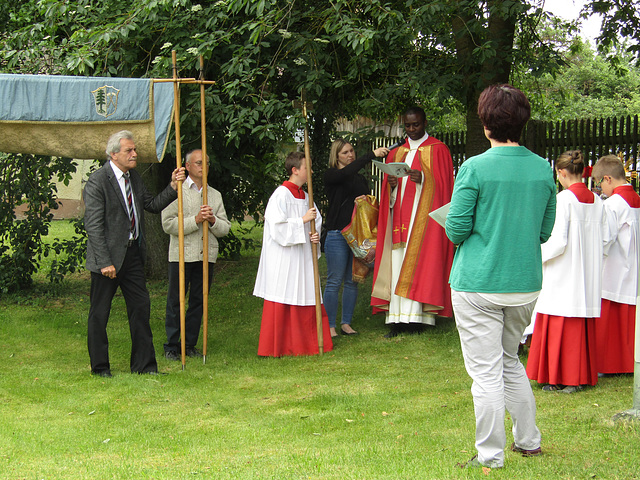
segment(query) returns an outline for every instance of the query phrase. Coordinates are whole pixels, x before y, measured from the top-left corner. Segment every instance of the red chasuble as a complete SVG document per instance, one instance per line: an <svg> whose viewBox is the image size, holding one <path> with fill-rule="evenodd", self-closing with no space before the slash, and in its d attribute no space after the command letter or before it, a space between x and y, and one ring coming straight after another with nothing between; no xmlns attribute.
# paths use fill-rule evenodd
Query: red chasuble
<svg viewBox="0 0 640 480"><path fill-rule="evenodd" d="M402 199L399 194L391 214L389 206L391 191L386 174L381 188L376 256L371 304L375 313L388 310L391 296L391 250L396 246L406 246L406 251L395 294L422 303L425 311L448 317L452 316L451 295L448 281L455 248L446 236L444 228L430 218L429 213L450 202L453 188L453 166L449 149L440 141L430 136L418 149L410 168L423 171L424 177L420 197L416 198L416 185L408 177L398 178L398 194L401 190L402 182L408 182ZM386 159L387 163L404 161L410 150L408 139L405 144L391 151ZM413 202L419 201L410 237L407 236Z"/></svg>

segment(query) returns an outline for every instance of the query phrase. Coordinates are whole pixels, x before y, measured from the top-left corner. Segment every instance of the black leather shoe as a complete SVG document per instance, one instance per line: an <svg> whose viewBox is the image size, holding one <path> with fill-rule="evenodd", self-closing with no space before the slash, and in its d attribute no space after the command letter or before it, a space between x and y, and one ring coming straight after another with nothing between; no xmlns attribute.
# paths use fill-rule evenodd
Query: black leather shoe
<svg viewBox="0 0 640 480"><path fill-rule="evenodd" d="M187 347L185 352L186 356L194 358L201 358L204 356L194 347Z"/></svg>
<svg viewBox="0 0 640 480"><path fill-rule="evenodd" d="M180 355L175 351L166 351L164 357L169 360L177 361L181 360Z"/></svg>
<svg viewBox="0 0 640 480"><path fill-rule="evenodd" d="M384 338L393 338L399 335L399 330L395 329L391 329L388 333L384 335Z"/></svg>
<svg viewBox="0 0 640 480"><path fill-rule="evenodd" d="M98 376L106 378L111 378L112 376L111 372L107 369L108 370L93 371L90 373L94 376Z"/></svg>

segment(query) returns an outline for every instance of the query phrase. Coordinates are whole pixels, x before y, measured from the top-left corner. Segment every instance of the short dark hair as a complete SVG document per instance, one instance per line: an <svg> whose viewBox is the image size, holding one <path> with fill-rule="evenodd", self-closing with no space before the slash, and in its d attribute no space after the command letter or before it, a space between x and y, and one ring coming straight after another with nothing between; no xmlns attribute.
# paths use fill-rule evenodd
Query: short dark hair
<svg viewBox="0 0 640 480"><path fill-rule="evenodd" d="M556 170L563 169L568 171L572 175L578 175L583 173L584 167L584 158L582 152L579 150L570 150L572 151L567 151L561 154L556 161L555 166Z"/></svg>
<svg viewBox="0 0 640 480"><path fill-rule="evenodd" d="M305 158L305 154L301 152L292 152L287 155L285 162L285 168L288 175L291 176L293 172L292 171L294 167L298 169L302 166L301 165Z"/></svg>
<svg viewBox="0 0 640 480"><path fill-rule="evenodd" d="M418 106L413 106L408 108L407 108L403 114L403 118L408 115L418 115L422 117L422 120L426 122L426 115L425 110Z"/></svg>
<svg viewBox="0 0 640 480"><path fill-rule="evenodd" d="M600 158L594 166L592 172L592 177L598 180L607 175L617 180L626 180L626 174L624 165L618 156L611 154Z"/></svg>
<svg viewBox="0 0 640 480"><path fill-rule="evenodd" d="M490 138L502 142L512 141L519 142L523 130L531 114L530 104L523 92L509 84L497 84L487 87L481 94L478 101L478 115L483 125L489 132Z"/></svg>

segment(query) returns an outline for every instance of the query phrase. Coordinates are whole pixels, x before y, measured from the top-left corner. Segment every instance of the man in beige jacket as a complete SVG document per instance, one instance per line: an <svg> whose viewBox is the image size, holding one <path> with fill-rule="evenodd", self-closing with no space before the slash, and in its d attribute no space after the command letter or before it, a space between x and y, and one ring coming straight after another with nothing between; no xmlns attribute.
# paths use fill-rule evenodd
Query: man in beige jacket
<svg viewBox="0 0 640 480"><path fill-rule="evenodd" d="M217 259L218 249L218 238L226 235L230 228L230 222L227 217L220 192L207 185L203 175L203 165L202 151L198 149L190 152L186 155L186 168L189 174L182 187L183 200L184 248L185 270L185 291L189 291L188 307L185 318L185 334L186 356L201 358L202 354L196 349L203 313L203 238L202 225L205 220L209 222L209 240L208 251L209 257L208 282L209 288L213 278L213 265ZM164 345L165 357L171 360L180 360L180 319L179 276L178 201L176 200L162 211L162 225L165 232L170 235L169 258L169 281L167 299L165 324L167 341ZM208 188L207 197L209 205L202 205L202 189L204 184Z"/></svg>

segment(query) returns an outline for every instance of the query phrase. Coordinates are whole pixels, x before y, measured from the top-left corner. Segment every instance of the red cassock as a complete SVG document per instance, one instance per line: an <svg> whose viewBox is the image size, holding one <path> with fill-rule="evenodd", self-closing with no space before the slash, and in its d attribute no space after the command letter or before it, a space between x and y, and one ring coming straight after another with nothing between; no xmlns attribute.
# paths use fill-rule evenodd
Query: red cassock
<svg viewBox="0 0 640 480"><path fill-rule="evenodd" d="M276 190L270 200L265 213L265 229L259 270L254 295L264 298L262 318L258 350L258 355L278 357L283 356L313 355L319 353L316 305L310 304L313 297L313 289L304 293L296 292L295 288L313 286L314 282L310 255L312 250L308 236L305 243L286 247L281 245L292 239L280 236L279 243L267 234L269 227L280 218L275 207L270 211L271 205L278 205L278 198L288 198L283 190ZM296 200L292 203L284 202L287 211L282 214L289 218L303 215L308 207L307 198L303 190L292 182L286 181L282 184ZM322 317L323 352L331 351L333 347L325 305L321 305ZM301 261L300 268L308 258L308 265L301 270L282 260L282 255ZM275 295L298 304L289 304L273 301ZM276 258L274 262L262 264L265 257ZM294 292L288 298L285 292L290 292L294 286ZM321 229L320 224L317 219L317 229ZM302 253L295 248L302 247ZM275 228L271 234L277 235Z"/></svg>
<svg viewBox="0 0 640 480"><path fill-rule="evenodd" d="M611 280L611 276L617 277L622 284L627 283L632 286L637 282L637 247L628 250L629 245L615 250L619 254L623 252L630 257L614 257L613 247L605 261L603 272L603 296L600 317L596 323L596 332L598 356L598 372L612 374L634 372L635 315L636 305L619 302L619 297L624 295L628 298L630 291L621 292L614 284L604 283ZM613 213L622 216L617 218L619 222L629 218L623 215L640 208L640 198L631 185L622 185L615 188L611 197L605 201L605 206L609 206ZM620 261L627 263L629 271L621 274L616 267ZM629 223L626 228L633 227L638 228L637 223ZM615 202L618 195L624 202ZM622 208L625 203L628 207ZM636 229L635 236L639 235ZM616 242L620 241L619 236Z"/></svg>
<svg viewBox="0 0 640 480"><path fill-rule="evenodd" d="M597 318L580 318L556 316L538 313L536 317L534 330L526 371L529 378L540 383L548 383L554 385L595 385L598 379L597 375L596 344L595 339Z"/></svg>
<svg viewBox="0 0 640 480"><path fill-rule="evenodd" d="M263 311L258 350L258 356L270 356L274 357L287 356L314 355L319 353L315 306L300 306L283 304L264 300ZM323 304L322 307L323 353L333 350L333 345L329 328L328 318Z"/></svg>
<svg viewBox="0 0 640 480"><path fill-rule="evenodd" d="M398 178L398 192L402 181L408 182L404 192L404 198L397 198L391 217L389 205L391 191L386 174L381 187L377 244L371 304L375 313L388 310L391 296L391 250L394 244L404 244L406 251L395 294L422 303L425 311L448 317L452 317L451 294L448 281L454 254L454 246L446 236L444 228L429 217L429 213L450 202L453 189L453 166L449 149L442 142L430 136L418 149L410 168L423 171L423 183L411 232L407 239L408 228L403 228L409 219L416 194L416 185L408 177ZM404 162L409 150L408 140L404 145L392 150L387 157L387 163Z"/></svg>
<svg viewBox="0 0 640 480"><path fill-rule="evenodd" d="M598 356L598 372L607 374L628 373L634 373L635 312L637 306L602 299L601 316L596 322L596 333Z"/></svg>
<svg viewBox="0 0 640 480"><path fill-rule="evenodd" d="M540 383L548 383L554 385L578 386L583 385L596 385L598 378L597 373L596 318L572 317L560 316L538 312L535 319L535 323L526 370L528 377ZM594 194L582 183L574 183L568 188L575 196L580 203L593 204L595 200ZM579 242L579 239L573 239L572 242ZM546 285L543 280L543 292ZM556 234L555 226L552 235Z"/></svg>

